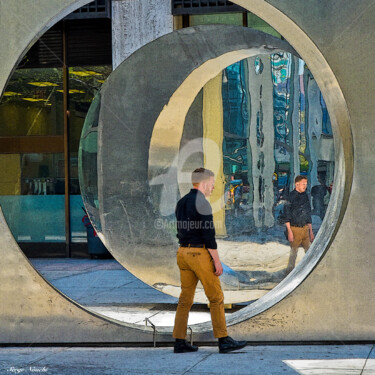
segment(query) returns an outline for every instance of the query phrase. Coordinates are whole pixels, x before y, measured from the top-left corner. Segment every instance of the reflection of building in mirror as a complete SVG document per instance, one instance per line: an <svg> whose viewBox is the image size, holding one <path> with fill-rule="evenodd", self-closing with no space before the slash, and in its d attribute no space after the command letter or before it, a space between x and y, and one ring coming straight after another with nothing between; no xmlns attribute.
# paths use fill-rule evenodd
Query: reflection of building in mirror
<svg viewBox="0 0 375 375"><path fill-rule="evenodd" d="M330 121L324 100L314 78L303 61L289 53L268 54L248 58L229 66L217 77L207 83L201 93L196 98L188 113L180 146L180 153L192 142L202 136L200 153L191 147L192 154L186 163L178 167L184 170L202 165L215 171L216 177L215 191L210 200L214 208L214 218L219 247L223 262L238 274L241 290L252 288L254 301L278 284L286 276L290 255L290 244L285 236L284 207L289 195L294 189L294 178L299 175L306 176L309 182L307 192L312 210L312 225L315 235L319 230L329 202L334 176L334 159L333 136ZM305 253L301 247L297 252L296 265ZM214 155L212 143L216 143L219 152ZM183 182L179 181L181 196L183 192Z"/></svg>
<svg viewBox="0 0 375 375"><path fill-rule="evenodd" d="M294 189L293 180L299 174L309 177L308 191L312 198L314 227L318 230L327 208L334 175L334 161L333 138L330 121L324 100L314 78L302 60L288 53L279 53L268 56L259 56L243 60L226 68L222 73L223 131L222 145L223 153L223 179L225 183L225 218L227 239L242 238L254 239L256 235L260 241L266 239L266 233L272 233L281 239L283 235L282 226L276 233L272 230L278 227L282 218L283 206L288 193Z"/></svg>

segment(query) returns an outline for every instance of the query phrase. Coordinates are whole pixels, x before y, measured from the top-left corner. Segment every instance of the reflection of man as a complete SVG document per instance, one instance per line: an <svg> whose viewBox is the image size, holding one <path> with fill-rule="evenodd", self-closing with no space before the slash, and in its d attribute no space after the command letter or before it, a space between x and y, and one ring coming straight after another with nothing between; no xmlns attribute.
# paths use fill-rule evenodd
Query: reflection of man
<svg viewBox="0 0 375 375"><path fill-rule="evenodd" d="M314 239L314 236L312 228L311 213L311 208L308 196L306 192L307 184L307 178L304 176L297 176L295 179L295 189L289 195L285 207L285 222L287 230L288 239L291 247L288 265L286 271L286 275L290 273L295 266L298 249L301 245L306 252Z"/></svg>
<svg viewBox="0 0 375 375"><path fill-rule="evenodd" d="M211 207L205 197L210 196L214 188L214 175L212 171L200 167L192 173L192 181L194 188L177 203L176 211L177 225L177 235L180 245L177 254L177 262L180 270L181 284L181 292L176 313L173 336L176 340L174 347L174 352L179 353L197 351L198 347L189 344L185 339L189 312L193 303L195 291L198 280L201 281L210 304L210 310L213 328L214 336L219 339L219 353L225 353L242 348L246 345L246 341L236 341L229 337L227 333L224 308L224 298L219 277L223 272L223 268L219 258L215 236L215 231Z"/></svg>

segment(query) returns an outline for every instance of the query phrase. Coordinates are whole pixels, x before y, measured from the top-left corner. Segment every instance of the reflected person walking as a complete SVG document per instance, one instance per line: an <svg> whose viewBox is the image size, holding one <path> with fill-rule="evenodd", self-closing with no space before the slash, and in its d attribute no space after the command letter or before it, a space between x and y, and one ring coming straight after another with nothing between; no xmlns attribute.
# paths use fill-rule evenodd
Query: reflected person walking
<svg viewBox="0 0 375 375"><path fill-rule="evenodd" d="M314 239L314 234L312 228L311 210L310 201L306 192L308 181L306 176L297 176L295 179L295 188L289 195L285 207L285 222L288 240L291 247L289 259L285 274L287 275L294 269L299 246L303 246L305 253L306 253Z"/></svg>

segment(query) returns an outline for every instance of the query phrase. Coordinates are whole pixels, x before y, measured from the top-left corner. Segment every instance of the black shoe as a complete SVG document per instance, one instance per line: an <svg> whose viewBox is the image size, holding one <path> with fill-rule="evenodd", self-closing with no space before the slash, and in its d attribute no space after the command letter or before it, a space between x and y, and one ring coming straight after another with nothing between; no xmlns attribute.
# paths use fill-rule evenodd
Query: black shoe
<svg viewBox="0 0 375 375"><path fill-rule="evenodd" d="M247 341L237 341L228 336L227 337L219 339L219 353L227 353L236 350L241 349L247 345Z"/></svg>
<svg viewBox="0 0 375 375"><path fill-rule="evenodd" d="M174 345L174 353L197 352L195 351L198 351L198 347L194 345L192 345L185 340L176 340L175 344Z"/></svg>

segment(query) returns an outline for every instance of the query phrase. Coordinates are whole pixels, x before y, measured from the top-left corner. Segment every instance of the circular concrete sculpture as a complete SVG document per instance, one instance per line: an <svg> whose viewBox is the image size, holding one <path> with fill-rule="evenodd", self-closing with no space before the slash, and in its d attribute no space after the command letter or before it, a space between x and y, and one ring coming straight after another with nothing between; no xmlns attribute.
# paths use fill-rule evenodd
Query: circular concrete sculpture
<svg viewBox="0 0 375 375"><path fill-rule="evenodd" d="M162 291L177 297L179 293L179 275L175 259L177 244L173 219L162 215L163 209L154 203L152 197L163 195L172 208L175 204L181 183L178 168L171 164L170 154L178 156L181 137L186 115L197 94L208 81L216 76L226 67L245 58L284 51L296 54L287 42L255 30L234 26L212 25L184 29L164 36L140 49L121 64L110 76L95 99L87 117L81 145L82 168L81 175L82 191L87 209L104 243L118 261L141 280ZM227 304L257 299L268 291L248 282L238 273L226 266L222 281ZM160 147L162 137L171 137L171 148L166 150ZM196 301L206 302L203 290L198 288ZM96 133L98 145L97 167L94 150L88 150L96 147ZM96 193L95 170L98 170L98 184Z"/></svg>
<svg viewBox="0 0 375 375"><path fill-rule="evenodd" d="M371 221L373 210L369 198L373 192L374 180L372 150L373 146L372 121L374 109L369 100L368 92L373 91L374 81L368 79L374 52L368 48L368 43L357 43L366 35L369 41L375 32L372 26L375 8L366 1L355 3L343 0L341 8L331 8L321 1L301 2L266 0L233 0L266 21L287 39L305 60L318 83L326 101L335 135L336 168L333 194L324 224L310 253L304 258L300 267L262 299L234 314L227 320L230 334L242 339L258 341L374 340L373 287L372 272L375 259L371 247ZM53 343L130 342L152 340L152 332L116 325L108 319L92 315L59 293L39 275L22 254L1 216L2 236L0 263L6 272L0 272L2 304L1 318L3 322L0 338L1 343ZM0 7L4 16L0 24L0 28L9 35L1 46L2 73L1 90L20 57L43 30L88 0L77 1L69 0L56 4L48 0L36 0L34 8L25 7L22 2L8 1L0 2ZM202 341L211 339L211 324L202 324L194 327L195 340ZM170 341L170 328L159 332L158 340Z"/></svg>

